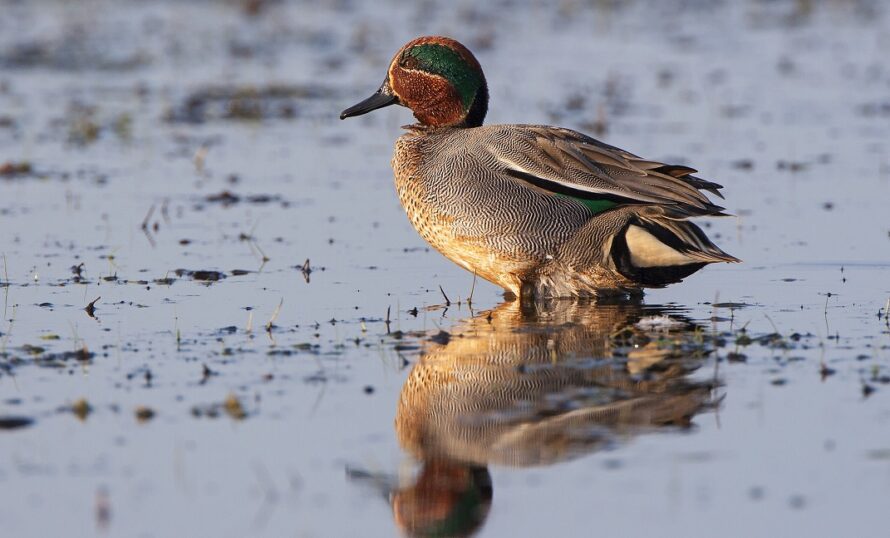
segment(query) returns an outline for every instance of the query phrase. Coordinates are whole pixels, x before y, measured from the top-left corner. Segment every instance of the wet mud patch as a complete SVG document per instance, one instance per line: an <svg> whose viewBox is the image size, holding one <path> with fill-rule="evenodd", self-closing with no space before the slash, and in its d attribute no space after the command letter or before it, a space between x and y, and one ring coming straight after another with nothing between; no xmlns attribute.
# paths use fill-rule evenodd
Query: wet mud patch
<svg viewBox="0 0 890 538"><path fill-rule="evenodd" d="M30 176L34 173L33 167L31 163L27 161L8 161L0 164L0 178L9 179L13 179Z"/></svg>
<svg viewBox="0 0 890 538"><path fill-rule="evenodd" d="M286 85L270 85L266 86L209 86L195 90L185 97L182 102L166 111L164 115L165 121L173 123L199 124L222 121L254 121L278 119L291 120L307 114L304 108L306 100L314 100L332 97L332 89L320 86Z"/></svg>
<svg viewBox="0 0 890 538"><path fill-rule="evenodd" d="M147 53L129 47L109 46L109 42L95 35L85 28L79 29L73 28L57 38L24 41L13 44L0 51L0 67L10 70L43 69L66 71L77 71L92 70L110 72L124 72L136 70L147 65L150 59Z"/></svg>
<svg viewBox="0 0 890 538"><path fill-rule="evenodd" d="M211 270L198 270L176 269L175 274L180 277L185 276L197 281L208 282L216 282L224 279L228 276L221 271Z"/></svg>
<svg viewBox="0 0 890 538"><path fill-rule="evenodd" d="M277 204L284 208L288 208L290 204L283 199L280 195L266 194L251 194L247 195L237 194L229 190L224 190L219 192L207 195L203 197L203 201L208 203L221 205L223 207L228 207L243 203L244 204L263 205L273 203ZM196 205L195 209L199 210L204 209L204 205Z"/></svg>

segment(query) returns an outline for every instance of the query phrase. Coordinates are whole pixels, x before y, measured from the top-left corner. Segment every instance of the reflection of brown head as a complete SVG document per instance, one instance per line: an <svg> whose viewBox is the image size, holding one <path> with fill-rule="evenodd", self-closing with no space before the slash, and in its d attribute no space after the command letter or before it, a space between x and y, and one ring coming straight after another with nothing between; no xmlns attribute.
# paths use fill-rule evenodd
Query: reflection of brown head
<svg viewBox="0 0 890 538"><path fill-rule="evenodd" d="M477 531L485 520L490 508L492 497L491 478L486 468L467 466L441 459L436 459L425 462L413 486L395 491L392 497L393 517L398 527L409 536L428 537L449 537L468 536Z"/></svg>

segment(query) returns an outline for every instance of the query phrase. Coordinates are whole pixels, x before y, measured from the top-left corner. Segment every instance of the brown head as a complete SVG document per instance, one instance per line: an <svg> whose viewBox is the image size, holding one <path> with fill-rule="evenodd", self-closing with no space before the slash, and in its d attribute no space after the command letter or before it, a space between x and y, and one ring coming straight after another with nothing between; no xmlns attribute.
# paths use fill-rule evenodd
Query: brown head
<svg viewBox="0 0 890 538"><path fill-rule="evenodd" d="M419 37L408 43L397 52L390 65L384 82L374 95L340 113L340 119L361 115L376 109L395 104L399 104L410 108L421 125L425 127L474 127L482 125L488 107L488 90L480 64L468 49L455 40L440 36Z"/></svg>

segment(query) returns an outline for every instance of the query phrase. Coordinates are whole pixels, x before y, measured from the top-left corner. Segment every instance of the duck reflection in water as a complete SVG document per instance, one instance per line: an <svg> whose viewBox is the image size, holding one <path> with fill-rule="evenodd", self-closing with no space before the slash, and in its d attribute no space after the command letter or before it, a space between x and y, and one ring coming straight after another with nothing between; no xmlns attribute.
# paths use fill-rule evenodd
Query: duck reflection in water
<svg viewBox="0 0 890 538"><path fill-rule="evenodd" d="M469 536L481 528L491 507L493 491L488 465L519 467L546 465L568 460L615 445L628 437L653 430L689 428L694 415L715 405L715 382L690 379L710 350L701 328L670 309L628 303L605 305L564 301L524 303L515 300L460 324L444 343L430 343L413 367L401 391L395 422L397 437L404 450L421 462L420 470L409 486L366 473L351 471L352 478L371 481L387 491L396 524L409 536Z"/></svg>

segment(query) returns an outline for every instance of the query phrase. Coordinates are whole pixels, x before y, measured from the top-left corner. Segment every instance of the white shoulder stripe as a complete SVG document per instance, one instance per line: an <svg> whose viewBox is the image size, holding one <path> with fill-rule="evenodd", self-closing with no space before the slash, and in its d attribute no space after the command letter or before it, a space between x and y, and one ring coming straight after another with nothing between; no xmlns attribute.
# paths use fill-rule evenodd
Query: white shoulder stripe
<svg viewBox="0 0 890 538"><path fill-rule="evenodd" d="M595 196L614 196L642 202L653 203L664 203L667 199L650 196L623 188L598 188L583 183L573 182L562 177L551 175L543 175L539 172L531 171L521 165L513 160L499 153L495 153L496 158L505 168L519 172L537 178L541 180L542 187L546 187L548 183L554 186L546 190L552 190L558 186L575 191L583 197L584 192L585 193Z"/></svg>

